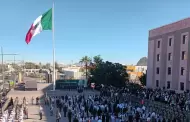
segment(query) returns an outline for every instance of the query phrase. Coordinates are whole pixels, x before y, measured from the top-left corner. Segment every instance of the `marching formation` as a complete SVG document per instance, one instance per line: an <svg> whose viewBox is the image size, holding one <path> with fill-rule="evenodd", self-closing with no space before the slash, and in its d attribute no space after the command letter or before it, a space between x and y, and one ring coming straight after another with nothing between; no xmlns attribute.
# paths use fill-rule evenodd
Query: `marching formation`
<svg viewBox="0 0 190 122"><path fill-rule="evenodd" d="M57 122L61 121L61 118L66 117L68 118L68 122L119 122L123 122L144 121L152 122L153 121L166 121L163 117L158 114L154 112L149 112L143 104L140 106L133 106L129 100L127 98L125 93L121 95L113 89L102 89L102 91L100 95L94 95L94 94L86 96L82 94L74 96L67 96L69 95L61 96L48 96L45 98L45 102L46 106L49 106L49 111L50 109L49 115L52 116L56 116L56 120Z"/></svg>

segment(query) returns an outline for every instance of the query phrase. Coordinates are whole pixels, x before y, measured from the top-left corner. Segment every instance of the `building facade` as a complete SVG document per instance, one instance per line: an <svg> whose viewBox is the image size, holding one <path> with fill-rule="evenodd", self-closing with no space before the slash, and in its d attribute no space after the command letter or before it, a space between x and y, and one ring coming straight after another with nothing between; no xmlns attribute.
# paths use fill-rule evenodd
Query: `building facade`
<svg viewBox="0 0 190 122"><path fill-rule="evenodd" d="M145 74L146 74L147 68L147 66L135 66L135 72L141 72Z"/></svg>
<svg viewBox="0 0 190 122"><path fill-rule="evenodd" d="M73 66L70 67L62 68L63 71L65 76L64 75L64 79L85 79L85 77L84 72L79 71L81 70L81 67Z"/></svg>
<svg viewBox="0 0 190 122"><path fill-rule="evenodd" d="M126 70L129 76L129 81L137 83L141 82L139 80L139 76L140 77L144 74L146 74L147 68L147 66L139 66L131 65L127 65L126 68Z"/></svg>
<svg viewBox="0 0 190 122"><path fill-rule="evenodd" d="M147 87L150 88L165 88L171 90L181 91L190 90L190 59L187 57L190 57L190 42L189 44L190 38L189 39L190 30L190 18L186 18L188 19L181 20L155 29L149 31L148 48L148 59L147 80Z"/></svg>

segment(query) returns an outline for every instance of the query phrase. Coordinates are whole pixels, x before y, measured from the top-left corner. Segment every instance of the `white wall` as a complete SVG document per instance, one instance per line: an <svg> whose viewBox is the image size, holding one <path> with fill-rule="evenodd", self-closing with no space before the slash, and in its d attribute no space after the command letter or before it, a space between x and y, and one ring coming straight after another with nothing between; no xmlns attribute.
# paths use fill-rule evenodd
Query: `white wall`
<svg viewBox="0 0 190 122"><path fill-rule="evenodd" d="M146 73L147 69L147 66L135 66L135 72L141 72Z"/></svg>

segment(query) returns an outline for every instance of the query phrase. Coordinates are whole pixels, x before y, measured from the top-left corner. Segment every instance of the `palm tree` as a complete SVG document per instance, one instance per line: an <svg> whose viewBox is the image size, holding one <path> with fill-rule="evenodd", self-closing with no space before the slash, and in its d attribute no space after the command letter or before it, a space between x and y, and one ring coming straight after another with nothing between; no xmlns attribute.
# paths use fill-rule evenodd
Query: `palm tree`
<svg viewBox="0 0 190 122"><path fill-rule="evenodd" d="M94 56L93 59L93 60L96 65L102 63L103 61L103 60L100 55L96 55L98 56Z"/></svg>
<svg viewBox="0 0 190 122"><path fill-rule="evenodd" d="M91 61L91 60L88 56L84 56L83 58L82 56L82 60L81 58L80 63L84 64L85 66L86 72L85 70L86 76L86 81L88 77L88 65Z"/></svg>

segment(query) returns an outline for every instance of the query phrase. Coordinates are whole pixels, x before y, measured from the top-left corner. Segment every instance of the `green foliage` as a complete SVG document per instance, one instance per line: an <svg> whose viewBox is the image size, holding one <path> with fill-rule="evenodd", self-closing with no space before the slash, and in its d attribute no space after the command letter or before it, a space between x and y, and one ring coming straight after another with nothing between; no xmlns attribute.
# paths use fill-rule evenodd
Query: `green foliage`
<svg viewBox="0 0 190 122"><path fill-rule="evenodd" d="M128 82L128 75L125 68L122 64L117 63L113 63L108 61L105 62L101 61L102 62L98 62L95 67L90 70L91 77L90 80L89 78L90 82L95 82L93 83L100 84L111 85L117 87L125 86L126 82L127 80Z"/></svg>
<svg viewBox="0 0 190 122"><path fill-rule="evenodd" d="M12 67L14 68L16 72L21 72L22 70L22 66L21 68L18 64L12 63Z"/></svg>
<svg viewBox="0 0 190 122"><path fill-rule="evenodd" d="M139 79L141 83L141 85L146 86L146 74L144 74L140 77L139 78Z"/></svg>
<svg viewBox="0 0 190 122"><path fill-rule="evenodd" d="M55 69L59 69L59 66L57 62L55 62Z"/></svg>
<svg viewBox="0 0 190 122"><path fill-rule="evenodd" d="M35 69L40 67L36 64L31 62L26 62L25 64L25 68L28 69Z"/></svg>
<svg viewBox="0 0 190 122"><path fill-rule="evenodd" d="M14 86L14 81L9 81L9 83L11 87Z"/></svg>
<svg viewBox="0 0 190 122"><path fill-rule="evenodd" d="M3 68L5 72L6 71L8 70L8 67L5 65L4 64L2 68L2 64L0 64L0 73L2 73Z"/></svg>
<svg viewBox="0 0 190 122"><path fill-rule="evenodd" d="M89 63L90 65L91 59L87 56L86 56L82 57L82 59L80 61L80 63L85 65L85 71L86 79L88 79L88 73L89 75L88 70L89 72L88 67Z"/></svg>
<svg viewBox="0 0 190 122"><path fill-rule="evenodd" d="M103 62L103 60L100 55L96 55L98 56L94 56L93 59L94 64L99 64Z"/></svg>
<svg viewBox="0 0 190 122"><path fill-rule="evenodd" d="M44 69L50 69L51 68L51 64L49 63L44 64L46 65L41 65L41 68ZM40 64L39 63L39 65L40 65Z"/></svg>

